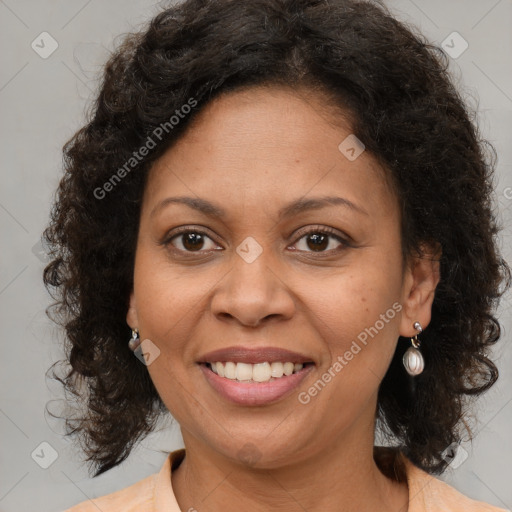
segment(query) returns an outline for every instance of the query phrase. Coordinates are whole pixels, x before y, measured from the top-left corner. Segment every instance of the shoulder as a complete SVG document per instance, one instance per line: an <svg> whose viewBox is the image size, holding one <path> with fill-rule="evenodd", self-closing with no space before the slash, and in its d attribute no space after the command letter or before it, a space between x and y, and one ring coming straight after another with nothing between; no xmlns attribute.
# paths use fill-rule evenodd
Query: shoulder
<svg viewBox="0 0 512 512"><path fill-rule="evenodd" d="M147 512L159 512L163 510L173 512L180 511L171 486L171 473L181 462L185 455L185 449L179 449L169 453L160 470L127 487L106 495L84 501L62 512L139 512L143 510Z"/></svg>
<svg viewBox="0 0 512 512"><path fill-rule="evenodd" d="M461 493L448 484L416 467L407 459L403 457L405 463L406 469L407 480L409 488L409 511L412 512L480 512L508 512L505 509L493 506L483 502L474 500Z"/></svg>
<svg viewBox="0 0 512 512"><path fill-rule="evenodd" d="M155 483L157 474L153 474L148 476L129 486L109 494L84 501L64 511L65 512L98 512L99 509L103 512L133 512L142 510L148 507L153 498Z"/></svg>

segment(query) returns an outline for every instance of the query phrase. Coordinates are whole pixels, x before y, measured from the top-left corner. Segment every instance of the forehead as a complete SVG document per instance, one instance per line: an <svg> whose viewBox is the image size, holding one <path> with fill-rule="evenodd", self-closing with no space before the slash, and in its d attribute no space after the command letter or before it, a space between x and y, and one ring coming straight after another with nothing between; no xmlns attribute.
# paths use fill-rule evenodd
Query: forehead
<svg viewBox="0 0 512 512"><path fill-rule="evenodd" d="M220 95L203 108L184 133L152 167L147 184L145 202L154 202L172 194L202 197L215 197L218 203L236 206L243 195L246 206L257 205L268 207L301 197L340 194L354 202L366 202L371 195L376 210L389 211L396 202L385 178L385 172L373 157L360 146L351 131L350 117L326 104L326 99L320 94L302 90L296 91L281 87L255 87ZM347 144L355 146L356 158L352 160L353 153L346 153Z"/></svg>

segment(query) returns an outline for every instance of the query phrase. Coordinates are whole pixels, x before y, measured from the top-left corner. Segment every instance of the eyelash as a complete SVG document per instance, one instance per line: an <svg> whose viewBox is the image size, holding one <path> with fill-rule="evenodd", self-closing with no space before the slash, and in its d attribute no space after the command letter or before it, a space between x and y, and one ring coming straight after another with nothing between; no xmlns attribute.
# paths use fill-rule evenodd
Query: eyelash
<svg viewBox="0 0 512 512"><path fill-rule="evenodd" d="M347 240L342 237L334 230L332 228L320 226L316 226L305 231L300 231L297 235L294 245L298 243L298 242L309 235L316 234L326 235L341 243L341 247L340 247L326 251L321 251L317 252L313 251L297 251L321 255L330 255L339 252L348 247L354 247ZM178 249L172 245L172 241L182 235L192 233L208 237L213 241L212 237L209 236L208 233L199 229L195 229L185 226L174 231L172 236L167 236L161 243L166 247L172 246L172 251L176 253L188 255L197 255L203 253L209 253L218 249L209 250L189 251Z"/></svg>

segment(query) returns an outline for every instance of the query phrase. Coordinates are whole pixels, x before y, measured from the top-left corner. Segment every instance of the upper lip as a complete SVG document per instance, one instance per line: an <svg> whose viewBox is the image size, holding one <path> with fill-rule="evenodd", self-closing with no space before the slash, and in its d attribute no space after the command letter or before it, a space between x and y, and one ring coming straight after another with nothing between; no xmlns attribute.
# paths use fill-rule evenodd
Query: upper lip
<svg viewBox="0 0 512 512"><path fill-rule="evenodd" d="M286 349L274 347L264 347L252 348L240 346L234 346L212 351L204 355L199 359L198 363L217 362L237 362L253 364L267 362L283 362L304 363L313 362L312 358L300 353L294 352Z"/></svg>

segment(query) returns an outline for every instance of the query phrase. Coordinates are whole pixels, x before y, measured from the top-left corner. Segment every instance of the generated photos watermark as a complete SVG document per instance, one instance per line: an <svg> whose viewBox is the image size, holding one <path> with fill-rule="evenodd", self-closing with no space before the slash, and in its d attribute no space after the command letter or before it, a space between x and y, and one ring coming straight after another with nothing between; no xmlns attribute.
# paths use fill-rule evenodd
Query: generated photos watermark
<svg viewBox="0 0 512 512"><path fill-rule="evenodd" d="M158 142L161 142L165 136L171 132L192 110L197 104L197 101L192 96L188 101L179 108L175 110L175 114L170 117L168 121L161 123L146 139L144 143L138 150L133 152L131 157L100 187L95 188L93 192L96 199L101 200L105 198L133 169L137 167L139 163L143 161L145 157L149 154L150 150L155 148Z"/></svg>
<svg viewBox="0 0 512 512"><path fill-rule="evenodd" d="M340 373L345 366L362 350L362 346L366 346L368 342L368 337L374 338L385 326L391 320L402 310L402 305L396 301L385 313L380 315L378 320L371 326L366 328L358 334L357 339L360 342L353 340L349 349L345 351L343 355L339 355L333 364L313 385L309 387L307 391L303 391L298 394L298 401L305 405L309 403L313 397L317 396L320 391Z"/></svg>

